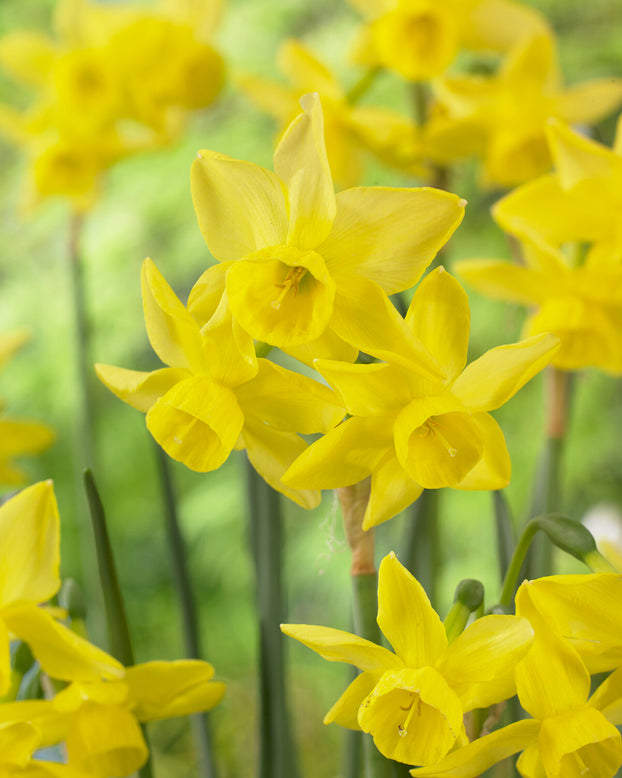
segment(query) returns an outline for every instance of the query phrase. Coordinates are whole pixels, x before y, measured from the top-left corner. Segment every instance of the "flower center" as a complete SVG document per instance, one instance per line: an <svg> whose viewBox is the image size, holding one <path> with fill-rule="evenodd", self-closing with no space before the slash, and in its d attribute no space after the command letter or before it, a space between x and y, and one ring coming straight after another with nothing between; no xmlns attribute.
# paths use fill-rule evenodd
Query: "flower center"
<svg viewBox="0 0 622 778"><path fill-rule="evenodd" d="M289 291L293 289L293 297L297 295L299 284L307 272L307 268L300 266L295 266L290 268L283 282L275 285L278 288L282 290L276 299L271 302L271 306L276 310L280 308L282 303Z"/></svg>
<svg viewBox="0 0 622 778"><path fill-rule="evenodd" d="M406 737L412 720L415 716L420 717L421 715L421 700L418 694L411 693L411 703L407 706L400 706L401 710L409 711L408 712L403 724L398 724L398 732L400 737Z"/></svg>
<svg viewBox="0 0 622 778"><path fill-rule="evenodd" d="M452 446L442 432L442 428L438 421L431 416L427 421L416 430L421 438L426 438L431 434L436 436L446 450L450 457L455 458L459 450Z"/></svg>

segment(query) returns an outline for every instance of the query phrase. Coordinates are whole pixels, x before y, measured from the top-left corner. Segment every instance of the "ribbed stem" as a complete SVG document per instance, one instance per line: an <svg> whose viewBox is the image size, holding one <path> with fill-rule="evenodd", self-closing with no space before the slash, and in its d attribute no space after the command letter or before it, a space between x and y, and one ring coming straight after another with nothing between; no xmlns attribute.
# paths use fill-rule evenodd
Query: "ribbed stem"
<svg viewBox="0 0 622 778"><path fill-rule="evenodd" d="M440 543L438 514L439 502L439 490L424 490L418 499L409 510L409 521L405 540L404 563L408 570L415 576L426 592L432 603L436 602L438 572L440 564Z"/></svg>
<svg viewBox="0 0 622 778"><path fill-rule="evenodd" d="M188 658L198 659L202 658L198 620L190 572L187 561L187 551L178 515L177 504L169 461L161 447L155 444L156 455L164 508L165 525L174 586L181 614L183 640L185 653ZM216 778L217 770L213 750L208 714L194 714L190 718L194 740L198 755L198 773L203 778Z"/></svg>
<svg viewBox="0 0 622 778"><path fill-rule="evenodd" d="M246 473L249 504L249 537L255 567L257 604L259 616L259 677L260 711L259 721L260 747L258 771L259 778L294 778L298 774L296 753L292 736L286 701L284 642L280 627L285 611L282 576L283 557L282 552L284 539L283 534L280 495L267 484L247 461Z"/></svg>

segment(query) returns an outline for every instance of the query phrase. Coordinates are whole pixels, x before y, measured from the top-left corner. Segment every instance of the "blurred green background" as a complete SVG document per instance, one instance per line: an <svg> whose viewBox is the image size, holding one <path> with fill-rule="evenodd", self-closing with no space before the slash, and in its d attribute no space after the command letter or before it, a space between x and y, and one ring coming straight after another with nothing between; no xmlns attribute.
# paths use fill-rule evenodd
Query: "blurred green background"
<svg viewBox="0 0 622 778"><path fill-rule="evenodd" d="M139 275L142 259L150 255L183 301L196 278L213 261L197 227L190 194L189 169L197 149L208 148L270 167L275 124L252 107L231 81L214 107L194 117L185 138L174 147L121 163L109 174L102 198L87 219L83 243L93 360L138 369L153 369L157 363L144 332ZM90 534L80 539L85 520L82 502L76 494L74 473L81 467L74 454L79 402L68 263L69 211L63 203L50 201L25 218L17 208L25 161L0 139L0 235L0 331L27 326L33 339L0 375L0 394L9 413L46 421L57 430L58 441L45 455L26 464L33 479L54 478L63 524L63 572L80 580L91 569ZM200 612L205 655L229 686L225 700L212 716L222 776L252 776L256 746L256 634L252 569L247 546L242 455L235 453L220 471L202 476L172 463ZM180 621L171 583L154 449L142 416L98 385L97 447L99 458L96 474L107 513L139 660L182 657ZM243 70L279 78L274 59L279 42L296 36L308 44L351 85L359 76L346 60L357 17L343 0L230 0L215 41L233 73ZM350 629L349 560L334 495L326 493L321 508L308 513L292 504L286 504L288 620ZM620 381L591 371L578 377L564 473L565 511L576 519L597 502L608 501L622 507L622 450L619 444L622 415ZM541 0L530 4L546 13L558 35L562 65L567 84L592 77L622 76L622 3L618 0ZM322 718L349 678L345 666L328 664L297 644L289 646L292 717L302 749L302 774L307 778L335 776L339 771L342 730L321 725ZM483 493L443 492L441 503L442 554L440 612L444 616L460 578L478 577L485 583L489 604L497 597L498 586L490 495ZM543 384L540 376L496 414L506 435L515 471L506 495L518 523L526 513L543 434ZM446 260L471 257L510 257L507 240L490 219L489 207L502 193L478 191L476 165L461 165L450 187L469 201L465 220L451 241ZM472 294L471 357L519 337L524 311ZM151 725L157 777L193 775L192 746L185 720ZM23 28L48 29L53 0L0 0L0 34ZM381 77L366 98L408 111L407 86L389 75ZM402 546L409 516L400 516L378 530L379 555ZM365 184L400 185L415 183L370 160ZM23 106L25 97L5 76L0 76L1 99ZM98 603L92 603L90 617L94 638L103 644ZM610 144L615 124L611 118L597 128L597 137ZM564 561L564 570L579 569Z"/></svg>

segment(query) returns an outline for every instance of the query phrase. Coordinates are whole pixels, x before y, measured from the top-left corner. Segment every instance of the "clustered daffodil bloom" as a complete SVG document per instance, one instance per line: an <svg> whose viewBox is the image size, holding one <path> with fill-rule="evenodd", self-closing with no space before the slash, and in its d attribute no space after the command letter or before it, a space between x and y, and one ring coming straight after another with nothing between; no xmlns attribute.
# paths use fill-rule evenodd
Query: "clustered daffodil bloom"
<svg viewBox="0 0 622 778"><path fill-rule="evenodd" d="M33 421L8 417L1 413L0 418L0 484L15 485L22 484L27 480L26 473L12 461L16 457L39 453L49 447L54 440L54 432L46 425ZM17 330L13 332L0 334L0 367L1 369L11 356L29 339L27 331ZM0 413L4 410L0 402Z"/></svg>
<svg viewBox="0 0 622 778"><path fill-rule="evenodd" d="M489 734L450 754L433 767L424 767L410 771L413 776L475 778L495 763L517 752L522 752L517 764L518 771L526 778L554 778L589 774L603 778L612 778L622 763L622 740L616 727L622 720L622 674L617 670L590 696L590 674L576 650L551 626L550 613L545 619L538 608L533 590L541 581L522 583L516 596L517 613L529 619L535 633L532 647L516 668L516 688L521 705L534 718L518 721ZM579 596L579 602L598 604L589 588ZM579 612L573 606L572 611L581 619L583 610L579 605ZM598 643L597 632L593 632L590 641ZM581 576L589 584L590 576ZM614 608L619 614L619 603Z"/></svg>
<svg viewBox="0 0 622 778"><path fill-rule="evenodd" d="M286 472L284 480L288 485L327 489L353 484L371 475L371 494L363 525L367 529L396 515L419 496L423 488L500 489L510 480L510 461L502 431L488 412L502 405L549 362L559 343L550 333L493 349L466 366L470 321L468 297L457 281L441 267L426 276L417 289L404 322L412 337L423 344L437 368L440 378L432 379L392 363L363 365L317 360L314 365L340 397L350 417L309 447Z"/></svg>
<svg viewBox="0 0 622 778"><path fill-rule="evenodd" d="M413 123L399 113L386 108L357 104L350 94L345 92L335 75L300 41L290 40L282 43L277 55L279 68L291 82L291 87L250 74L243 74L236 78L243 91L261 109L273 116L279 123L279 137L300 112L300 99L304 94L315 92L320 96L323 110L326 153L332 176L341 186L353 186L361 180L363 169L362 159L364 151L369 150L385 161L398 164L395 145L408 143L408 167L417 170L416 165L423 155L422 137Z"/></svg>
<svg viewBox="0 0 622 778"><path fill-rule="evenodd" d="M522 244L524 265L494 260L470 260L457 263L456 271L466 283L484 294L500 299L530 305L531 312L524 328L525 337L549 331L560 338L560 348L551 363L556 367L565 370L598 367L609 372L618 373L622 372L622 343L620 337L620 327L622 323L622 265L604 257L598 243L589 249L583 262L577 265L573 261L572 252L554 249L543 242L525 240Z"/></svg>
<svg viewBox="0 0 622 778"><path fill-rule="evenodd" d="M280 478L290 464L307 446L298 433L309 434L328 430L343 417L343 408L329 389L313 380L285 369L265 359L257 359L252 339L239 326L229 313L224 299L208 322L202 328L179 300L151 261L144 260L142 276L143 302L147 332L154 351L168 367L151 372L141 372L103 365L96 365L98 375L108 388L133 407L146 413L147 426L154 438L171 457L198 471L208 472L221 466L234 448L246 449L251 463L268 483L305 507L319 504L320 493L307 490L296 490L282 485Z"/></svg>
<svg viewBox="0 0 622 778"><path fill-rule="evenodd" d="M429 360L386 296L412 287L462 220L465 201L452 194L429 188L360 187L335 194L324 145L322 109L317 95L307 95L300 100L304 110L287 129L274 154L274 173L258 166L209 151L201 151L192 168L192 195L201 231L212 254L221 264L206 271L190 304L199 310L202 292L210 298L223 291L235 320L254 338L276 347L306 362L319 356L354 361L359 349L383 359L397 338L406 344L400 358L407 364L430 370Z"/></svg>
<svg viewBox="0 0 622 778"><path fill-rule="evenodd" d="M116 660L78 636L58 621L42 606L60 589L59 567L60 561L60 531L58 511L52 483L47 480L27 488L0 506L0 696L8 691L11 679L9 643L13 636L27 642L44 671L56 678L68 681L96 681L104 678L112 680L123 675L123 669Z"/></svg>
<svg viewBox="0 0 622 778"><path fill-rule="evenodd" d="M28 721L40 730L40 743L47 746L65 742L70 766L94 776L126 776L138 770L147 760L149 751L140 727L140 723L190 714L211 709L221 701L226 685L212 680L214 670L210 664L199 660L179 660L171 662L153 661L126 668L123 678L107 681L75 682L56 694L52 700L8 703L0 706L0 721Z"/></svg>
<svg viewBox="0 0 622 778"><path fill-rule="evenodd" d="M179 134L186 112L212 103L223 85L223 60L207 41L215 15L211 3L169 3L160 8L146 9L121 3L110 5L88 0L60 0L54 11L54 37L31 31L10 32L0 40L0 65L16 79L35 91L35 100L24 113L6 105L0 105L0 130L12 141L26 148L30 160L28 205L53 194L68 197L78 210L90 206L96 193L101 172L121 158L142 149L168 143Z"/></svg>
<svg viewBox="0 0 622 778"><path fill-rule="evenodd" d="M463 716L465 712L494 704L514 694L514 667L529 649L534 634L529 622L518 616L490 615L477 620L450 643L443 625L419 583L399 562L393 553L382 559L379 571L378 596L378 623L394 652L355 635L327 627L286 624L281 629L328 660L351 663L362 671L328 713L324 720L370 733L379 751L389 758L409 764L434 764L453 748L468 742L464 731Z"/></svg>
<svg viewBox="0 0 622 778"><path fill-rule="evenodd" d="M612 150L556 121L550 121L546 131L556 171L517 188L496 204L493 210L494 217L505 230L520 237L539 237L554 246L572 242L586 242L596 244L603 261L622 262L622 230L620 216L622 209L622 117L618 119L616 134Z"/></svg>
<svg viewBox="0 0 622 778"><path fill-rule="evenodd" d="M518 42L503 62L495 76L457 76L440 81L435 88L436 96L452 118L479 128L482 134L483 176L485 183L506 186L520 184L544 173L551 167L552 161L545 133L547 119L557 118L569 123L592 124L613 111L622 101L622 79L605 78L583 82L567 88L562 87L553 35L542 33Z"/></svg>
<svg viewBox="0 0 622 778"><path fill-rule="evenodd" d="M389 68L410 81L422 81L441 75L453 61L461 48L480 50L505 51L516 42L531 34L549 29L545 19L533 9L513 0L349 0L367 19L355 44L354 58L358 63Z"/></svg>
<svg viewBox="0 0 622 778"><path fill-rule="evenodd" d="M52 484L48 481L36 484L19 493L0 507L0 697L9 690L11 670L9 640L21 639L29 645L43 672L52 679L70 682L50 699L0 703L0 774L12 777L37 778L52 776L75 778L126 776L136 771L147 761L149 752L138 723L205 711L217 705L224 693L224 684L213 681L214 668L201 660L155 661L124 668L114 659L57 621L46 607L41 607L59 590L59 517ZM33 750L62 742L67 749L68 765L31 760Z"/></svg>

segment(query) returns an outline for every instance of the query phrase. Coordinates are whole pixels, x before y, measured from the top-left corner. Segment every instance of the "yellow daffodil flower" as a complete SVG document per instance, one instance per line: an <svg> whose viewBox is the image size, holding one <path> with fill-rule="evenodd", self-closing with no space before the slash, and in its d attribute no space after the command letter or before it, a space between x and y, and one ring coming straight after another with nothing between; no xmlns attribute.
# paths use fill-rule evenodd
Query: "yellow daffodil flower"
<svg viewBox="0 0 622 778"><path fill-rule="evenodd" d="M25 721L15 721L15 722L0 724L0 772L7 778L90 778L87 774L68 765L55 762L42 761L31 758L33 753L39 746L41 742L41 736L39 730L31 724Z"/></svg>
<svg viewBox="0 0 622 778"><path fill-rule="evenodd" d="M461 48L504 51L527 35L547 29L546 21L539 13L523 4L509 0L350 0L351 4L368 18L355 45L354 55L357 63L387 67L409 80L422 81L441 75L453 61Z"/></svg>
<svg viewBox="0 0 622 778"><path fill-rule="evenodd" d="M202 328L178 299L150 259L144 261L142 273L142 287L146 329L154 351L168 367L151 372L141 372L103 365L96 365L97 375L109 389L131 406L146 413L147 426L154 438L170 456L197 471L208 472L221 466L234 448L246 449L251 463L268 483L305 507L317 505L321 496L316 492L292 489L280 483L280 476L307 444L297 435L326 431L343 417L343 409L329 389L315 381L287 370L265 359L256 359L253 340L232 319L224 299L208 323Z"/></svg>
<svg viewBox="0 0 622 778"><path fill-rule="evenodd" d="M59 519L52 483L48 481L39 483L27 488L0 506L0 695L6 693L10 684L9 641L13 635L28 643L44 671L55 678L66 680L98 681L102 678L112 679L123 675L123 668L111 657L76 635L54 619L47 611L38 606L51 598L60 588L59 567Z"/></svg>
<svg viewBox="0 0 622 778"><path fill-rule="evenodd" d="M588 700L591 676L576 651L549 627L531 601L531 593L534 582L524 582L516 595L517 613L529 619L535 632L532 648L516 667L516 686L521 705L534 718L516 722L475 741L447 756L434 766L411 770L412 776L475 778L495 763L515 753L522 751L516 767L525 778L557 778L589 774L603 778L612 778L622 763L622 740L615 726L622 706L622 688L618 677L598 691ZM615 607L619 614L619 601Z"/></svg>
<svg viewBox="0 0 622 778"><path fill-rule="evenodd" d="M70 198L75 208L81 211L93 205L102 172L127 155L171 141L182 130L185 112L211 104L223 86L224 68L222 59L205 38L208 33L206 3L202 10L187 3L147 11L121 3L109 6L87 0L60 0L54 15L54 39L28 31L12 33L0 39L0 64L17 79L36 89L36 100L23 114L0 105L0 131L26 150L30 159L27 207L44 197L58 195Z"/></svg>
<svg viewBox="0 0 622 778"><path fill-rule="evenodd" d="M50 746L65 741L70 766L96 776L126 776L139 769L147 761L148 751L139 723L186 715L209 710L219 703L225 691L225 683L213 681L214 669L209 663L198 660L179 660L171 662L157 661L140 664L127 668L123 680L73 683L57 694L53 700L9 703L0 706L0 721L16 720L29 722L41 731L41 744Z"/></svg>
<svg viewBox="0 0 622 778"><path fill-rule="evenodd" d="M15 485L24 483L27 479L26 473L19 467L14 464L13 459L20 456L36 454L48 448L53 442L55 437L53 431L45 425L32 421L0 417L0 484Z"/></svg>
<svg viewBox="0 0 622 778"><path fill-rule="evenodd" d="M289 40L282 44L277 55L279 68L291 83L289 87L248 73L238 76L237 81L246 95L261 109L273 116L279 122L279 137L300 112L300 99L305 93L316 92L320 95L324 117L324 127L327 159L334 179L342 186L354 186L360 181L363 172L362 157L365 150L371 151L390 164L415 170L423 154L421 137L413 123L400 114L385 108L353 104L333 73L301 41ZM396 153L396 146L401 149L400 157Z"/></svg>
<svg viewBox="0 0 622 778"><path fill-rule="evenodd" d="M432 189L353 188L335 195L324 144L322 111L318 95L307 95L300 101L305 111L292 122L274 154L275 174L255 165L203 150L192 168L192 195L200 227L209 249L219 262L228 264L225 283L228 303L237 322L254 337L308 361L310 355L353 360L359 348L382 359L396 339L407 340L406 326L386 296L411 287L460 223L466 203L457 196ZM422 348L410 337L408 352L400 356L405 363L430 369Z"/></svg>
<svg viewBox="0 0 622 778"><path fill-rule="evenodd" d="M452 117L470 120L481 125L486 137L483 155L483 175L486 183L510 186L522 183L547 172L553 164L545 133L548 118L555 117L570 123L592 124L613 111L622 101L622 80L609 78L583 82L568 88L562 86L553 35L540 34L518 44L505 59L497 75L491 77L477 76L460 76L444 80L437 85L437 96Z"/></svg>
<svg viewBox="0 0 622 778"><path fill-rule="evenodd" d="M325 660L351 663L362 671L328 713L324 720L370 733L378 750L389 758L409 764L433 764L454 747L466 741L463 725L463 714L475 708L488 706L514 694L513 668L528 650L533 634L528 621L520 617L495 615L478 619L449 644L444 627L421 586L392 553L382 560L379 571L377 623L396 653L353 634L325 627L287 624L281 627L284 632L320 654Z"/></svg>
<svg viewBox="0 0 622 778"><path fill-rule="evenodd" d="M529 583L530 599L540 615L558 635L563 636L579 654L591 673L603 672L622 666L622 625L619 617L620 599L622 595L622 575L611 573L563 575L540 578Z"/></svg>
<svg viewBox="0 0 622 778"><path fill-rule="evenodd" d="M602 246L596 244L589 250L583 263L574 267L568 255L545 244L526 240L523 244L524 266L519 266L508 262L493 260L471 260L457 263L456 270L463 280L481 293L500 299L534 306L522 333L526 337L549 331L560 338L560 348L551 363L562 370L573 370L588 367L597 367L613 373L622 373L622 343L620 339L620 324L622 320L622 264L602 260Z"/></svg>
<svg viewBox="0 0 622 778"><path fill-rule="evenodd" d="M549 362L559 343L550 333L493 349L466 366L470 318L467 295L457 281L441 267L425 277L416 291L404 324L431 354L443 379L430 380L392 363L363 365L317 360L314 365L340 397L351 417L314 443L297 459L282 479L289 485L324 489L354 484L371 474L371 494L363 525L365 530L396 515L419 496L423 488L501 489L510 481L510 462L502 431L488 412L502 405Z"/></svg>
<svg viewBox="0 0 622 778"><path fill-rule="evenodd" d="M535 235L556 246L569 242L598 242L602 256L618 263L622 261L622 156L622 117L618 120L616 137L612 150L584 136L557 121L550 121L547 128L548 139L555 165L555 172L519 187L497 203L493 210L494 217L503 228L515 235L528 237Z"/></svg>

